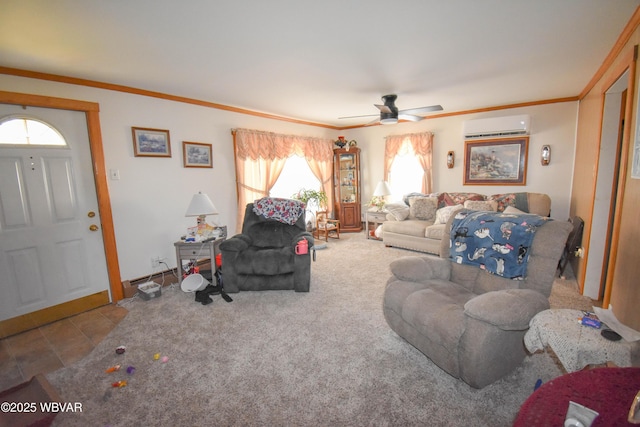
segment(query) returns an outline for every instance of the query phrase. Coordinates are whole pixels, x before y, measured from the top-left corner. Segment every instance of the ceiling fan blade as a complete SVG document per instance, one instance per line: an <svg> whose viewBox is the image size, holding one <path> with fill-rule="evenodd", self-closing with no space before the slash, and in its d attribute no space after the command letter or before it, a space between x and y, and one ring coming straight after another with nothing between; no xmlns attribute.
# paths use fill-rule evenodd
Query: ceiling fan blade
<svg viewBox="0 0 640 427"><path fill-rule="evenodd" d="M339 117L338 119L347 119L356 118L369 117L380 116L377 114L372 114L368 115L364 115L352 116Z"/></svg>
<svg viewBox="0 0 640 427"><path fill-rule="evenodd" d="M413 121L415 122L420 121L424 118L422 117L410 114L399 113L398 115L398 119L402 120Z"/></svg>
<svg viewBox="0 0 640 427"><path fill-rule="evenodd" d="M371 126L377 124L379 124L380 120L379 118L378 118L374 120L365 124L364 126Z"/></svg>
<svg viewBox="0 0 640 427"><path fill-rule="evenodd" d="M393 111L388 106L384 105L374 104L375 108L376 107L383 113L391 114Z"/></svg>
<svg viewBox="0 0 640 427"><path fill-rule="evenodd" d="M407 109L399 111L400 114L409 114L413 115L426 113L436 111L442 111L443 109L441 105L431 105L433 106L429 106L417 108Z"/></svg>

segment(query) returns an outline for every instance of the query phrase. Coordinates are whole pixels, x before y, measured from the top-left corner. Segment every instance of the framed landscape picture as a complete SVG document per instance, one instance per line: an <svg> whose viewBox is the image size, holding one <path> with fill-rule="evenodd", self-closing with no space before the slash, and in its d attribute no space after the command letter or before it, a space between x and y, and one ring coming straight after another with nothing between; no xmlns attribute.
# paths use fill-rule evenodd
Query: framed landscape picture
<svg viewBox="0 0 640 427"><path fill-rule="evenodd" d="M184 167L212 168L212 144L207 144L203 143L183 141L183 151Z"/></svg>
<svg viewBox="0 0 640 427"><path fill-rule="evenodd" d="M134 156L139 157L171 157L170 136L168 130L132 127L132 131L134 148Z"/></svg>
<svg viewBox="0 0 640 427"><path fill-rule="evenodd" d="M525 185L528 147L528 137L519 137L517 138L508 138L487 140L465 141L465 164L464 185Z"/></svg>

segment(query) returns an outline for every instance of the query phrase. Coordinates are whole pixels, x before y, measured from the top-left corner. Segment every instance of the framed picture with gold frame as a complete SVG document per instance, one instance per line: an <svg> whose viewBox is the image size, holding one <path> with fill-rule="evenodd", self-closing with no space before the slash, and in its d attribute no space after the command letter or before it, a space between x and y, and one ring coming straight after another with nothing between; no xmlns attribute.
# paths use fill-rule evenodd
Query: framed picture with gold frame
<svg viewBox="0 0 640 427"><path fill-rule="evenodd" d="M132 131L134 151L134 156L139 157L171 157L170 135L168 130L132 127Z"/></svg>
<svg viewBox="0 0 640 427"><path fill-rule="evenodd" d="M519 137L515 138L509 138L478 140L465 140L465 161L464 185L526 185L527 154L529 137Z"/></svg>
<svg viewBox="0 0 640 427"><path fill-rule="evenodd" d="M212 168L212 144L183 141L183 157L184 167L203 168Z"/></svg>

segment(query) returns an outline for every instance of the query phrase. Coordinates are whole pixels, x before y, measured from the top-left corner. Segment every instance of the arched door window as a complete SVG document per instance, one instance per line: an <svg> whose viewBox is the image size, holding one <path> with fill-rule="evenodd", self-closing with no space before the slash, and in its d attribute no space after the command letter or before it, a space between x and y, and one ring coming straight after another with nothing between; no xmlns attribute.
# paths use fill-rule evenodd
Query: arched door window
<svg viewBox="0 0 640 427"><path fill-rule="evenodd" d="M53 146L66 147L67 143L60 133L50 125L34 118L10 116L0 119L0 145L29 146Z"/></svg>

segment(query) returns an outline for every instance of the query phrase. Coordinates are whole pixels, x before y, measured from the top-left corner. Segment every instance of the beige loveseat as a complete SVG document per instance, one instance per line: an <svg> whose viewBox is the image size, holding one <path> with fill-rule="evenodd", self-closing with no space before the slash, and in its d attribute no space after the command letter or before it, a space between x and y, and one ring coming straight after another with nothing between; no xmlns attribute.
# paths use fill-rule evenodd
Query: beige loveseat
<svg viewBox="0 0 640 427"><path fill-rule="evenodd" d="M501 212L520 212L531 213L547 217L550 213L551 200L548 195L540 193L522 192L498 194L488 196L476 193L454 192L426 194L413 193L405 196L403 203L392 203L385 206L387 220L382 224L382 238L385 246L403 248L438 255L446 223L453 212L463 208L475 210L491 210Z"/></svg>

